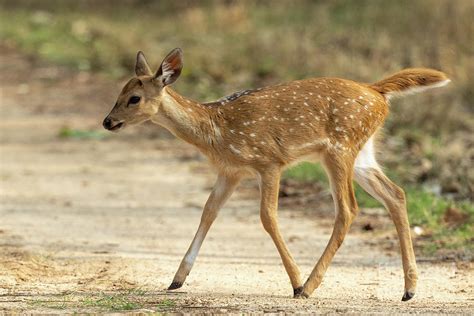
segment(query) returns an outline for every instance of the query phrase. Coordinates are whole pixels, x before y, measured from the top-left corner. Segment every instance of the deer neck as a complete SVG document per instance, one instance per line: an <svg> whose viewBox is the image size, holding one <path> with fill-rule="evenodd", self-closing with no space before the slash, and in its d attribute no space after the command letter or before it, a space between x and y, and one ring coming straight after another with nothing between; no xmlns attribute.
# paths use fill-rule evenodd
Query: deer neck
<svg viewBox="0 0 474 316"><path fill-rule="evenodd" d="M166 86L163 90L161 100L161 106L158 112L152 119L153 122L162 126L169 130L171 133L187 142L192 144L205 151L209 144L217 143L217 132L212 113L210 109L195 101L185 98L170 88Z"/></svg>

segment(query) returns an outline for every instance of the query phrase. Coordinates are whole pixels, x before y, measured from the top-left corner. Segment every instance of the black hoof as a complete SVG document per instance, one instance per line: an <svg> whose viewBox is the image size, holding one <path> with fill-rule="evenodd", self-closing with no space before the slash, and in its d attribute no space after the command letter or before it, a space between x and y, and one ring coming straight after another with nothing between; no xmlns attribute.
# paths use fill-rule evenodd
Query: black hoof
<svg viewBox="0 0 474 316"><path fill-rule="evenodd" d="M300 296L303 291L303 287L302 286L294 289L293 288L294 293L294 297Z"/></svg>
<svg viewBox="0 0 474 316"><path fill-rule="evenodd" d="M168 290L173 290L178 289L182 287L183 283L179 282L172 282L170 286L169 285Z"/></svg>
<svg viewBox="0 0 474 316"><path fill-rule="evenodd" d="M416 293L411 292L407 292L409 291L405 292L402 298L402 301L407 301L413 298L415 294Z"/></svg>

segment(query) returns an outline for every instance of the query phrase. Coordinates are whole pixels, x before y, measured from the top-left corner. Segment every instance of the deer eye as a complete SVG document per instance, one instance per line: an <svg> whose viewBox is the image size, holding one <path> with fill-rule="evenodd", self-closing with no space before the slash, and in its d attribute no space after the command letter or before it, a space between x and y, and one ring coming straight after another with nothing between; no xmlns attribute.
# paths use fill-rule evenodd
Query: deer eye
<svg viewBox="0 0 474 316"><path fill-rule="evenodd" d="M128 104L138 104L136 103L140 102L141 98L138 96L132 96L129 100Z"/></svg>

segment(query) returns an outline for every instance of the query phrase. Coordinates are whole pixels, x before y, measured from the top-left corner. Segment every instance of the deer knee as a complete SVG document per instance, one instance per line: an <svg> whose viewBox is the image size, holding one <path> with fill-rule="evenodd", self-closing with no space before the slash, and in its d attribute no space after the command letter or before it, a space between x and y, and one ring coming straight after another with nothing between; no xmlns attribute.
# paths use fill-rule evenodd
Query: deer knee
<svg viewBox="0 0 474 316"><path fill-rule="evenodd" d="M268 212L261 212L260 216L263 227L265 230L265 231L269 233L273 231L275 225L276 219L274 215L268 214Z"/></svg>
<svg viewBox="0 0 474 316"><path fill-rule="evenodd" d="M391 184L387 189L389 193L393 207L399 210L407 208L406 207L406 196L404 190L400 187L392 183Z"/></svg>
<svg viewBox="0 0 474 316"><path fill-rule="evenodd" d="M396 185L394 185L393 188L393 193L392 195L397 202L398 204L402 204L405 205L406 201L406 196L404 190Z"/></svg>
<svg viewBox="0 0 474 316"><path fill-rule="evenodd" d="M336 219L337 225L338 223L341 227L343 231L348 230L352 222L355 217L356 213L354 213L354 209L351 207L343 207L337 211Z"/></svg>

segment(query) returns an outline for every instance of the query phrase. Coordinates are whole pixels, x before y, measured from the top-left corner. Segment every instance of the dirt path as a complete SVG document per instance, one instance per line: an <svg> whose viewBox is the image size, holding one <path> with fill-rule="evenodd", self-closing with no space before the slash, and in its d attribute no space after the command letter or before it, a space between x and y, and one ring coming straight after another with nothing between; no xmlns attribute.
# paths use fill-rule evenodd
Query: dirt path
<svg viewBox="0 0 474 316"><path fill-rule="evenodd" d="M204 244L194 268L181 291L169 293L164 290L169 284L199 222L201 210L214 179L213 173L195 150L146 126L102 139L62 139L57 136L63 125L79 129L97 128L120 86L85 74L73 74L63 69L33 64L10 50L3 50L0 66L2 93L0 138L1 142L0 269L0 310L56 313L125 310L207 312L303 312L330 313L338 312L415 313L474 313L473 263L436 263L419 260L420 280L416 298L408 303L399 302L403 291L402 270L394 232L385 213L363 212L328 271L320 288L307 300L290 299L291 289L275 247L259 223L257 196L251 183L244 185L223 209ZM286 206L281 210L281 228L304 275L308 274L324 248L331 230L328 216L317 216L329 210L328 199L324 197L320 212ZM363 233L360 227L367 220L376 220L378 230Z"/></svg>

